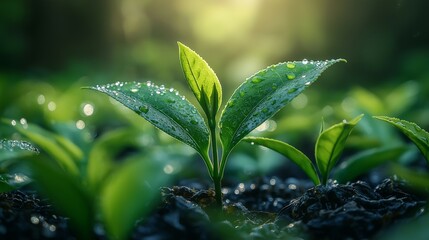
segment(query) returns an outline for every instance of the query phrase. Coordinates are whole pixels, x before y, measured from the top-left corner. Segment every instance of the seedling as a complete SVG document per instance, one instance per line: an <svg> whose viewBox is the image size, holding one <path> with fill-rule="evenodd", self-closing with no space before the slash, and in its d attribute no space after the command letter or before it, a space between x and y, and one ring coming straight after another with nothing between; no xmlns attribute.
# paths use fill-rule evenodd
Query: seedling
<svg viewBox="0 0 429 240"><path fill-rule="evenodd" d="M210 176L214 183L216 200L218 205L222 206L221 183L228 157L235 146L249 133L277 112L316 80L323 71L334 64L345 60L341 59L322 61L304 61L285 62L273 65L256 73L245 80L235 91L225 106L218 122L216 117L222 104L222 90L221 85L216 75L203 58L185 45L178 43L181 66L190 88L195 96L205 115L205 120L193 105L182 96L174 89L156 85L149 81L145 83L129 82L121 82L89 88L107 94L144 118L156 127L173 137L195 149L200 155L204 161ZM218 151L218 140L220 140L222 151Z"/></svg>
<svg viewBox="0 0 429 240"><path fill-rule="evenodd" d="M271 149L285 156L300 167L307 175L312 180L315 185L326 184L331 171L338 161L345 146L345 142L353 129L363 116L361 115L348 122L344 120L344 121L324 130L322 125L321 133L320 134L315 145L315 156L316 164L320 174L316 170L316 168L313 163L304 153L292 146L284 142L272 139L259 137L246 137L244 140L251 143L260 145Z"/></svg>

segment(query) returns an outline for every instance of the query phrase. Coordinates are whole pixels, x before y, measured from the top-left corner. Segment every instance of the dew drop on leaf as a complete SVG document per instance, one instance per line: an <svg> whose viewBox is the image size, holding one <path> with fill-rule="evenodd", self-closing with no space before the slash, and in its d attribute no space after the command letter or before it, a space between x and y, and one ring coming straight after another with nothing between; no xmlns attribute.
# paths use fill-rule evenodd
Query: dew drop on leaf
<svg viewBox="0 0 429 240"><path fill-rule="evenodd" d="M295 64L290 62L289 62L286 64L287 68L291 69L295 68Z"/></svg>
<svg viewBox="0 0 429 240"><path fill-rule="evenodd" d="M139 109L141 112L146 114L147 112L148 114L149 108L147 105L144 105L139 108Z"/></svg>
<svg viewBox="0 0 429 240"><path fill-rule="evenodd" d="M134 93L138 92L138 89L136 88L132 88L130 91Z"/></svg>
<svg viewBox="0 0 429 240"><path fill-rule="evenodd" d="M306 65L307 63L308 65L308 60L307 59L303 59L302 62L302 64Z"/></svg>
<svg viewBox="0 0 429 240"><path fill-rule="evenodd" d="M291 80L295 79L296 75L293 73L288 73L287 76L288 79Z"/></svg>
<svg viewBox="0 0 429 240"><path fill-rule="evenodd" d="M292 88L288 90L288 93L292 93L297 91L297 88Z"/></svg>
<svg viewBox="0 0 429 240"><path fill-rule="evenodd" d="M252 79L251 82L254 83L259 83L263 80L260 78L256 77Z"/></svg>

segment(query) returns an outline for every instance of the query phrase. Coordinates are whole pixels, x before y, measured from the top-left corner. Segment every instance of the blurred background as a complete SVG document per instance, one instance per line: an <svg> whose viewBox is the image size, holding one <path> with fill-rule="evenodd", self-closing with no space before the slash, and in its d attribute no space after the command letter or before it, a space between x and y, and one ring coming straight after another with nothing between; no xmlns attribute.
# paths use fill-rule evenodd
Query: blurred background
<svg viewBox="0 0 429 240"><path fill-rule="evenodd" d="M109 131L120 128L134 128L152 136L141 141L142 147L154 142L164 144L176 144L176 141L159 133L136 115L104 96L80 88L119 81L150 81L176 88L192 101L192 95L187 86L180 67L176 42L180 41L198 52L214 69L223 85L224 103L239 84L256 71L278 62L307 59L316 60L343 58L349 62L336 65L325 72L316 84L299 96L273 118L257 129L254 134L273 137L290 142L307 153L312 151L322 118L330 125L345 118L350 119L361 113L367 114L358 131L365 133L363 138L349 141L357 149L379 146L400 137L391 127L374 122L371 115L389 115L415 122L429 130L429 110L427 106L429 93L429 23L427 13L429 2L424 0L363 0L359 1L263 0L184 0L180 1L162 0L54 0L2 0L0 6L0 117L24 123L33 123L52 130L55 123L68 123L79 131L86 131L88 142ZM250 175L264 169L263 163L253 164L260 155L274 159L281 158L273 153L249 149L242 143L233 158L240 158L235 163L240 174L244 167ZM1 126L0 138L20 138L9 126ZM170 174L181 167L177 161L166 165L165 172ZM231 160L231 172L235 165ZM190 158L186 152L183 158Z"/></svg>

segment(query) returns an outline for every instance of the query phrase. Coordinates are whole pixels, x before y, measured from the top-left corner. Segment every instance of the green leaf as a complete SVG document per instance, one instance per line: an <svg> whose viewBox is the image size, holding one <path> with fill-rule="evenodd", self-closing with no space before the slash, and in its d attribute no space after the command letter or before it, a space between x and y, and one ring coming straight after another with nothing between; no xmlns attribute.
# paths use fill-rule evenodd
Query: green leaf
<svg viewBox="0 0 429 240"><path fill-rule="evenodd" d="M297 62L286 62L271 66L258 72L249 78L240 86L235 91L223 110L220 122L221 131L220 136L224 149L224 153L228 154L239 141L249 133L277 112L316 80L321 73L333 64L346 60L339 59L337 60L310 62L306 60Z"/></svg>
<svg viewBox="0 0 429 240"><path fill-rule="evenodd" d="M313 163L311 161L306 155L294 147L286 143L276 140L267 138L257 137L247 137L243 139L244 141L260 145L266 147L275 151L283 155L292 161L300 167L307 175L313 182L316 185L320 184L320 181Z"/></svg>
<svg viewBox="0 0 429 240"><path fill-rule="evenodd" d="M384 116L374 116L374 118L384 121L391 124L397 128L411 140L419 149L422 153L426 159L429 164L429 133L416 124L412 122L410 122L396 118Z"/></svg>
<svg viewBox="0 0 429 240"><path fill-rule="evenodd" d="M352 156L341 163L335 170L333 178L342 183L353 180L357 177L382 164L388 161L393 161L398 158L407 151L408 147L403 145L399 146L391 146L367 150Z"/></svg>
<svg viewBox="0 0 429 240"><path fill-rule="evenodd" d="M160 195L160 187L166 184L167 179L160 166L155 165L153 161L141 161L141 158L136 160L127 162L114 172L107 180L101 193L100 202L101 211L108 233L116 239L126 239L130 232L134 227L137 220L145 216L155 205Z"/></svg>
<svg viewBox="0 0 429 240"><path fill-rule="evenodd" d="M192 91L197 99L209 118L214 118L216 114L220 107L222 99L222 92L221 85L214 71L210 67L204 59L191 49L178 41L179 51L179 55L182 69L189 85Z"/></svg>
<svg viewBox="0 0 429 240"><path fill-rule="evenodd" d="M12 124L19 132L25 136L40 148L47 152L50 155L65 169L69 172L75 175L79 175L79 170L76 161L81 161L83 154L80 149L67 139L61 136L48 131L33 124L26 124L24 125L15 123L16 124ZM14 121L6 121L10 123L10 122L14 123Z"/></svg>
<svg viewBox="0 0 429 240"><path fill-rule="evenodd" d="M88 182L91 188L95 190L103 181L108 174L117 167L117 159L114 158L127 147L136 146L140 136L142 138L142 133L132 128L126 128L107 132L99 138L95 142L89 154L89 158L87 170L87 176Z"/></svg>
<svg viewBox="0 0 429 240"><path fill-rule="evenodd" d="M0 174L0 193L5 192L11 191L17 189L18 189L28 184L33 181L29 178L29 177L23 174L17 173L11 174L8 173L4 174Z"/></svg>
<svg viewBox="0 0 429 240"><path fill-rule="evenodd" d="M320 134L317 140L315 150L316 163L322 178L322 183L326 184L329 174L333 167L338 161L345 146L345 142L353 129L363 116L363 114L348 122L344 120L344 121L329 128Z"/></svg>
<svg viewBox="0 0 429 240"><path fill-rule="evenodd" d="M2 139L4 140L0 140L0 163L3 161L14 158L17 158L31 155L35 153L38 154L39 150L30 143L26 141L18 140L12 140Z"/></svg>
<svg viewBox="0 0 429 240"><path fill-rule="evenodd" d="M82 184L72 175L60 168L55 162L47 161L49 159L36 158L23 161L23 163L30 167L32 177L42 193L49 198L57 209L68 217L69 217L72 225L78 232L80 236L80 239L91 239L94 220L94 211L90 195L84 188Z"/></svg>
<svg viewBox="0 0 429 240"><path fill-rule="evenodd" d="M147 120L156 127L173 137L187 144L195 149L207 160L209 144L209 132L204 120L195 107L183 97L179 95L177 91L173 89L167 89L163 86L157 86L149 82L144 84L133 82L124 82L126 83L116 82L118 83L93 87L89 88L106 94L115 99Z"/></svg>

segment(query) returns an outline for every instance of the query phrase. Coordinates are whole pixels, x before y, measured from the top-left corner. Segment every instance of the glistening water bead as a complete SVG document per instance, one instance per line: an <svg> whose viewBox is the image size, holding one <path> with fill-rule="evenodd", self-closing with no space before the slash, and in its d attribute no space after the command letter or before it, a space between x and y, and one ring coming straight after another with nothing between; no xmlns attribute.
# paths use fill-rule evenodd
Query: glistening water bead
<svg viewBox="0 0 429 240"><path fill-rule="evenodd" d="M146 114L147 112L148 114L149 109L150 108L146 105L142 105L139 109L141 112Z"/></svg>

